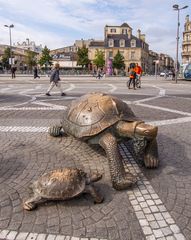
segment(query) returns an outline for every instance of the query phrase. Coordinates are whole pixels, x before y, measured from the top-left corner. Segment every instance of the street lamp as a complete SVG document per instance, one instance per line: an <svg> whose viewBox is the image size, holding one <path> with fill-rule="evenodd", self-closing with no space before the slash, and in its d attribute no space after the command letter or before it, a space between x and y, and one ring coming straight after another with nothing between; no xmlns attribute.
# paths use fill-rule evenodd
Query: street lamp
<svg viewBox="0 0 191 240"><path fill-rule="evenodd" d="M177 39L176 51L176 55L175 70L175 81L177 84L178 70L178 58L179 42L179 38L180 40L179 35L179 30L180 24L179 15L179 11L188 7L189 6L186 6L179 8L179 6L180 5L177 4L173 5L173 9L178 12L178 19L177 32L177 36L176 40Z"/></svg>
<svg viewBox="0 0 191 240"><path fill-rule="evenodd" d="M9 25L3 25L8 28L9 28L10 44L10 51L11 65L11 69L12 67L12 45L11 32L11 28L15 27L14 26L13 24Z"/></svg>

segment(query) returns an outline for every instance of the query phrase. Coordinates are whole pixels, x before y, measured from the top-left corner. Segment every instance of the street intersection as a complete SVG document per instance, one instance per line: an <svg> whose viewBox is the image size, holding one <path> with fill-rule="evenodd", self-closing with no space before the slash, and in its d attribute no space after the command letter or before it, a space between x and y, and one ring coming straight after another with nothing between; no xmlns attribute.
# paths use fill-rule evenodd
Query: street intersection
<svg viewBox="0 0 191 240"><path fill-rule="evenodd" d="M1 76L0 76L0 188L0 239L20 240L31 239L41 240L45 239L52 240L85 240L89 239L94 240L99 239L124 240L161 239L174 240L191 239L191 151L190 147L191 141L191 82L180 81L176 84L171 80L149 76L142 77L142 89L133 90L126 87L127 78L123 77L104 78L99 80L92 77L62 77L62 87L67 96L61 97L57 89L53 89L50 97L44 95L49 83L48 76L34 81L30 76L19 76L13 80L8 76ZM117 96L130 105L132 109L139 118L151 124L159 126L158 140L160 164L159 168L154 170L146 169L135 160L129 149L128 143L120 143L120 150L125 168L139 176L137 184L128 190L119 192L114 190L111 186L108 165L104 151L99 147L91 147L82 142L71 137L51 138L47 132L49 126L59 123L63 112L71 101L86 93L100 91ZM22 207L22 202L31 194L28 186L42 174L50 170L66 166L73 167L80 167L89 172L95 170L103 174L103 179L95 185L104 196L104 202L99 205L94 205L89 197L85 195L68 201L52 202L42 205L37 209L31 212L26 212Z"/></svg>

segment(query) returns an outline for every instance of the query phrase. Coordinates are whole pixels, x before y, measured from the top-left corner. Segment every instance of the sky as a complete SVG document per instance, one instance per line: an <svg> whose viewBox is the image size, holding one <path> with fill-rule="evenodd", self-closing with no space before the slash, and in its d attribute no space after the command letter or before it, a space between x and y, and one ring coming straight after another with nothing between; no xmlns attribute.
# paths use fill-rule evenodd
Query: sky
<svg viewBox="0 0 191 240"><path fill-rule="evenodd" d="M190 15L191 21L191 0L114 0L0 0L0 44L9 44L9 31L4 25L14 24L12 31L12 42L14 43L26 41L27 37L38 45L42 44L50 49L54 49L73 45L75 40L86 39L104 40L104 25L111 25L119 26L126 21L133 29L133 35L137 36L137 29L140 29L142 33L146 34L146 41L149 45L149 49L161 53L165 53L174 58L176 54L177 12L173 10L172 5L177 4L181 7L188 5L189 7L180 11L180 43L179 47L181 53L181 47L182 33L186 15Z"/></svg>

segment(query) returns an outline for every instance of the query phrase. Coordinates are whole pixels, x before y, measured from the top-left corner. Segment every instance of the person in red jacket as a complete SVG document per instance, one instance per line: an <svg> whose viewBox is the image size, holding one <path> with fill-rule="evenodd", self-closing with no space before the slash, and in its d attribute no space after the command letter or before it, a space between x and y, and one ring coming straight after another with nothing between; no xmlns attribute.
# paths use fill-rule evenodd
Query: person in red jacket
<svg viewBox="0 0 191 240"><path fill-rule="evenodd" d="M134 69L136 73L136 86L140 88L141 88L141 78L143 70L142 70L141 66L138 65L138 63L136 63L135 69Z"/></svg>

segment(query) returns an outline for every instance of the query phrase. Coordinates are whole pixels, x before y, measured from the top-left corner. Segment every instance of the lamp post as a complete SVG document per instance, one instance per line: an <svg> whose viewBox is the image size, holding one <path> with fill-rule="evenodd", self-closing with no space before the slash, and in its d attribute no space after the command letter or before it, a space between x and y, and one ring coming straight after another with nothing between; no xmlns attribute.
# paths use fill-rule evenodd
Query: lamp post
<svg viewBox="0 0 191 240"><path fill-rule="evenodd" d="M179 38L180 40L179 33L179 29L180 25L179 14L180 10L187 8L189 6L186 6L179 8L179 6L180 5L177 4L173 5L173 9L178 12L178 16L177 21L178 19L177 32L177 36L176 40L177 38L176 47L176 58L175 62L176 60L175 65L175 81L177 84L178 70L178 58L179 42Z"/></svg>
<svg viewBox="0 0 191 240"><path fill-rule="evenodd" d="M13 24L9 25L3 25L8 28L9 28L10 44L10 53L11 65L11 69L12 67L12 45L11 32L11 28L15 27L14 26Z"/></svg>

